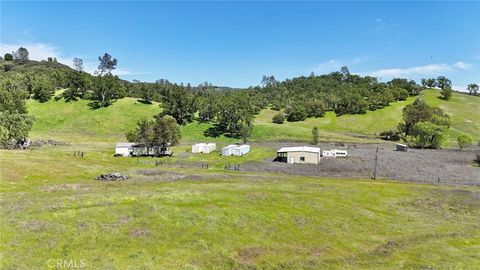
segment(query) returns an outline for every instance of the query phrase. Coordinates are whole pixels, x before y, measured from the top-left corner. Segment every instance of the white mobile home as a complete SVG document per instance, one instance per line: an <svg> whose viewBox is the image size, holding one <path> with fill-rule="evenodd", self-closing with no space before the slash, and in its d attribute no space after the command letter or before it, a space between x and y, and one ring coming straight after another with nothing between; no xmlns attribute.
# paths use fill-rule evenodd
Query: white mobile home
<svg viewBox="0 0 480 270"><path fill-rule="evenodd" d="M120 155L125 157L130 156L134 155L133 154L135 143L127 142L120 142L116 144L115 149L115 154L116 156L120 156Z"/></svg>
<svg viewBox="0 0 480 270"><path fill-rule="evenodd" d="M174 153L171 151L169 146L154 146L150 147L147 152L147 147L137 144L139 143L123 142L118 142L115 147L115 156L122 156L126 157L133 156L170 156Z"/></svg>
<svg viewBox="0 0 480 270"><path fill-rule="evenodd" d="M230 155L238 156L242 156L250 151L250 145L232 145L234 144L221 148L221 154L224 156L232 156Z"/></svg>
<svg viewBox="0 0 480 270"><path fill-rule="evenodd" d="M192 153L210 153L216 150L216 144L214 143L200 143L192 145Z"/></svg>
<svg viewBox="0 0 480 270"><path fill-rule="evenodd" d="M314 147L303 146L301 147L283 147L277 151L277 156L276 160L282 162L293 164L297 163L304 164L318 164L320 161L320 156L321 152L320 148Z"/></svg>

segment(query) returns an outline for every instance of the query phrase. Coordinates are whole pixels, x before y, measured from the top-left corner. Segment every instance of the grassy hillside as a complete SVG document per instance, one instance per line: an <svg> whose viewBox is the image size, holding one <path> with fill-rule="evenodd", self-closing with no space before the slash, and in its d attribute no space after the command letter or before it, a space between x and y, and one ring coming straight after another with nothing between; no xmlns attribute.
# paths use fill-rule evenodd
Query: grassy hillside
<svg viewBox="0 0 480 270"><path fill-rule="evenodd" d="M135 127L136 122L143 117L152 117L160 112L159 103L147 104L139 102L133 98L125 98L119 100L109 107L92 110L88 105L89 101L85 100L80 100L76 102L65 102L62 100L57 101L51 100L45 103L40 103L30 99L27 104L29 112L35 116L36 120L31 134L33 138L54 139L69 141L107 140L108 141L122 139L126 131Z"/></svg>
<svg viewBox="0 0 480 270"><path fill-rule="evenodd" d="M88 107L88 101L82 100L75 102L66 103L62 100L40 103L30 100L28 104L29 111L37 118L32 133L33 138L50 138L67 141L89 141L94 140L111 141L124 140L125 131L134 127L137 120L143 117L152 117L161 111L157 102L150 105L144 104L132 98L120 99L110 107L93 110ZM402 110L404 106L412 102L416 98L410 98L405 101L393 103L386 108L360 115L343 115L337 118L333 112L328 112L324 118L310 118L304 121L296 122L287 122L281 125L273 124L271 120L276 111L266 109L256 116L255 125L252 135L252 141L292 140L297 141L309 141L311 137L311 129L315 126L320 128L321 139L327 141L347 141L364 142L373 141L373 134L395 128L402 118ZM429 104L440 107L451 116L452 122L450 133L450 145L454 145L454 141L460 133L470 134L476 138L480 138L480 98L457 93L453 93L452 100L444 101L438 98L438 90L426 90L423 97ZM202 134L211 125L203 123L194 122L182 127L183 141L207 141L230 142L237 141L223 136L217 138L206 137Z"/></svg>
<svg viewBox="0 0 480 270"><path fill-rule="evenodd" d="M378 181L300 177L276 174L230 172L216 166L206 170L152 165L152 158L112 158L111 149L85 148L86 156L82 159L71 154L79 145L27 151L12 151L0 150L0 191L1 203L0 236L0 269L18 269L47 268L47 260L51 258L82 259L88 269L248 269L256 268L313 269L469 269L480 261L478 250L480 243L479 188L447 187ZM125 182L108 183L92 180L100 173L118 171L131 177ZM213 163L217 162L218 155L202 155ZM140 169L154 170L150 174L142 173ZM252 160L262 159L261 155L253 155Z"/></svg>
<svg viewBox="0 0 480 270"><path fill-rule="evenodd" d="M453 94L450 100L446 101L439 99L439 90L432 89L424 91L424 98L427 102L429 104L433 106L439 107L449 115L452 123L449 134L452 140L455 140L458 135L462 134L468 134L472 136L477 140L480 140L480 96L472 96L464 94L454 93Z"/></svg>

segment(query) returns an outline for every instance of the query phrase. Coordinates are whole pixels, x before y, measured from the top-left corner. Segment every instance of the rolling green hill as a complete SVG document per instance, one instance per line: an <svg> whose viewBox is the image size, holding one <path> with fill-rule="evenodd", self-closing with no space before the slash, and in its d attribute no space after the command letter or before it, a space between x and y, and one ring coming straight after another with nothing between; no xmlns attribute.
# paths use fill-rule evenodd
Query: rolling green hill
<svg viewBox="0 0 480 270"><path fill-rule="evenodd" d="M29 112L37 118L31 134L33 138L54 139L66 141L111 141L124 140L124 132L134 127L137 120L143 117L152 117L161 111L158 103L144 104L133 98L126 98L116 101L112 106L95 110L90 109L86 100L67 103L62 100L41 103L31 100L28 103ZM333 112L328 112L324 118L310 118L304 121L296 122L287 122L281 125L271 123L272 116L277 112L269 109L263 110L256 118L252 137L252 141L266 141L279 140L306 141L310 140L312 127L316 126L320 128L322 140L339 141L372 141L374 133L378 133L390 129L395 129L402 116L402 108L416 99L411 97L405 101L393 103L385 108L360 115L344 115L337 118ZM452 99L448 101L440 100L438 90L424 90L424 99L430 104L441 108L450 115L452 122L450 132L451 146L456 138L461 133L469 134L475 138L480 138L480 97L469 96L464 94L454 93ZM214 140L224 142L236 141L233 139L223 137L215 138L207 138L202 134L209 126L209 124L195 122L182 127L183 141L190 141Z"/></svg>

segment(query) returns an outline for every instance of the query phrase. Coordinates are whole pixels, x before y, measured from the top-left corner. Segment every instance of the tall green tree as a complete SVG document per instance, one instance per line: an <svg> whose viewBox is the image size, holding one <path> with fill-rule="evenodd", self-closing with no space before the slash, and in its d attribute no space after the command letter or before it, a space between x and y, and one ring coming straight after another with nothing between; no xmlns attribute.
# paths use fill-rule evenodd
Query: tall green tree
<svg viewBox="0 0 480 270"><path fill-rule="evenodd" d="M177 122L172 116L168 115L161 115L157 116L154 128L154 141L156 145L163 146L173 146L177 145L180 141L181 137L181 132L180 127Z"/></svg>
<svg viewBox="0 0 480 270"><path fill-rule="evenodd" d="M108 73L103 76L98 76L94 78L93 83L93 89L92 98L93 100L92 107L96 108L105 107L109 106L116 100L124 97L125 91L125 87L120 81L118 77L111 74L112 73Z"/></svg>
<svg viewBox="0 0 480 270"><path fill-rule="evenodd" d="M192 121L196 110L194 97L192 93L188 91L184 87L176 85L171 86L173 87L169 87L163 95L161 101L162 101L161 106L163 109L162 115L170 115L176 120L178 124L182 125Z"/></svg>
<svg viewBox="0 0 480 270"><path fill-rule="evenodd" d="M7 79L0 84L0 145L3 146L13 141L14 144L25 141L32 127L34 120L33 116L28 115L25 101L28 97L28 92L24 89L20 88L16 82Z"/></svg>
<svg viewBox="0 0 480 270"><path fill-rule="evenodd" d="M16 51L15 52L14 56L16 61L23 62L25 62L29 60L29 53L27 49L23 47L21 47Z"/></svg>
<svg viewBox="0 0 480 270"><path fill-rule="evenodd" d="M97 70L98 68L98 74L101 76L105 74L110 73L116 68L118 62L117 59L113 58L112 57L110 54L106 53L102 56L99 56L98 59L100 63L99 64Z"/></svg>
<svg viewBox="0 0 480 270"><path fill-rule="evenodd" d="M33 94L33 99L37 100L42 103L47 101L51 99L55 92L54 86L49 78L45 76L41 76L36 79L32 90Z"/></svg>
<svg viewBox="0 0 480 270"><path fill-rule="evenodd" d="M155 122L154 120L147 120L146 118L142 118L137 122L137 126L136 129L131 131L126 134L127 138L130 142L134 142L144 146L147 148L147 153L150 153L150 149L154 146L155 142L155 134L154 130Z"/></svg>
<svg viewBox="0 0 480 270"><path fill-rule="evenodd" d="M474 83L467 85L467 90L469 91L469 95L473 95L476 96L478 94L479 90L479 85L475 83Z"/></svg>
<svg viewBox="0 0 480 270"><path fill-rule="evenodd" d="M409 143L414 146L420 148L439 148L445 143L448 138L447 133L448 128L444 126L438 125L431 122L417 122L413 128L413 134L415 135L409 137Z"/></svg>
<svg viewBox="0 0 480 270"><path fill-rule="evenodd" d="M451 80L447 78L444 76L439 76L436 81L436 86L440 88L440 89L444 89L448 88L451 89L452 84Z"/></svg>

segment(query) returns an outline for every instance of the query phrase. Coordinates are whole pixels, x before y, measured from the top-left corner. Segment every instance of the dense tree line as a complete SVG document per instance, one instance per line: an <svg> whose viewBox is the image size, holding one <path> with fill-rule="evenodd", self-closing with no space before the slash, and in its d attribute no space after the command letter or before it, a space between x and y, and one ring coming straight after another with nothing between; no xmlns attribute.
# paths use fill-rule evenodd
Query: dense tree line
<svg viewBox="0 0 480 270"><path fill-rule="evenodd" d="M292 79L288 79L283 82L278 82L271 76L264 76L262 81L264 97L271 105L272 109L285 112L285 116L288 121L300 121L304 120L308 117L322 117L326 111L334 111L337 115L350 114L362 114L369 110L376 110L388 106L391 102L404 100L411 96L417 95L421 90L420 86L413 81L409 81L405 79L394 79L386 83L379 83L376 78L366 76L364 77L358 75L350 74L347 67L343 67L341 72L334 72L326 75L316 76L312 74L308 77L300 77Z"/></svg>

